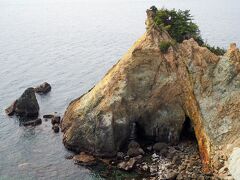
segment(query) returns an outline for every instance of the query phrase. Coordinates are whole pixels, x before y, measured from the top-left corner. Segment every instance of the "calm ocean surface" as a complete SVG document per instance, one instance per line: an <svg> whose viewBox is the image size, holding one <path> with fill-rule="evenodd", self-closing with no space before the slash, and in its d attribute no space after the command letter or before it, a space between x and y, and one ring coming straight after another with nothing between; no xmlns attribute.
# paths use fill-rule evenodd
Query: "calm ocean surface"
<svg viewBox="0 0 240 180"><path fill-rule="evenodd" d="M77 179L99 179L93 171L77 166L70 160L65 160L65 155L69 154L62 145L61 134L53 134L50 123L44 121L42 125L35 127L19 127L18 119L6 117L4 109L20 96L25 89L31 86L35 86L45 81L49 82L52 86L52 92L45 96L37 96L41 110L41 115L57 111L62 115L69 102L89 89L102 78L107 71L145 31L145 10L151 6L181 9L190 9L200 27L203 38L211 44L227 48L230 42L237 42L240 46L240 2L236 0L161 0L155 1L149 0L48 0L0 0L0 179Z"/></svg>

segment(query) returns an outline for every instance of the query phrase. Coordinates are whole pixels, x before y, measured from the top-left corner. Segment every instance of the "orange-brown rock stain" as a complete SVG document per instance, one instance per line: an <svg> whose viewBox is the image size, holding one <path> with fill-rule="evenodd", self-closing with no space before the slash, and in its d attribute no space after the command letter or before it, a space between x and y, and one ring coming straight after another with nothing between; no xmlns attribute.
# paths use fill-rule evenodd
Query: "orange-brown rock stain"
<svg viewBox="0 0 240 180"><path fill-rule="evenodd" d="M203 126L203 122L199 106L195 97L193 87L194 86L191 75L188 72L188 70L185 64L185 59L181 57L177 62L178 62L178 75L179 81L182 86L182 93L181 97L183 105L183 107L187 116L191 119L194 129L196 138L197 138L201 160L203 164L203 171L205 172L209 172L211 171L210 166L211 163L210 158L210 144L209 139L208 139Z"/></svg>

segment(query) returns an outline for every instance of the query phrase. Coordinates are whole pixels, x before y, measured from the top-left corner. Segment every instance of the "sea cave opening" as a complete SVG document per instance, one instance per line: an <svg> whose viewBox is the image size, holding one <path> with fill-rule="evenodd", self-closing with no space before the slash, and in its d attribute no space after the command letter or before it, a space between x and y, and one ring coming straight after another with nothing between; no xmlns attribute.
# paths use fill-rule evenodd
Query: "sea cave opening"
<svg viewBox="0 0 240 180"><path fill-rule="evenodd" d="M157 141L155 136L148 136L146 135L144 125L139 123L138 121L133 121L130 125L130 135L128 139L128 143L132 141L136 141L140 144L144 146L146 146L159 142L165 142L167 141L163 139L159 141L158 139ZM183 124L182 125L182 126L179 138L179 143L185 142L189 142L191 144L196 144L197 146L197 140L195 134L194 128L192 124L191 119L187 116L186 116ZM164 129L163 130L164 132Z"/></svg>
<svg viewBox="0 0 240 180"><path fill-rule="evenodd" d="M197 141L193 125L192 124L191 120L187 115L185 118L184 124L183 122L182 129L180 135L180 141L190 141L197 142Z"/></svg>
<svg viewBox="0 0 240 180"><path fill-rule="evenodd" d="M130 124L130 135L128 140L129 142L131 141L135 141L139 143L140 145L144 146L148 145L153 144L155 139L153 138L155 137L147 136L145 130L144 125L138 122L139 121L135 121Z"/></svg>

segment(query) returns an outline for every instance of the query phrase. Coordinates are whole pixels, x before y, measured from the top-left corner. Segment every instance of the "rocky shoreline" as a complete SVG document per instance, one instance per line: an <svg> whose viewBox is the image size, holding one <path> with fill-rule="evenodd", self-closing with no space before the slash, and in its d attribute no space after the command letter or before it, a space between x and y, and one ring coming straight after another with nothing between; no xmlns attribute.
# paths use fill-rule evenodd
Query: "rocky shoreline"
<svg viewBox="0 0 240 180"><path fill-rule="evenodd" d="M169 145L161 142L161 149L155 149L154 151L154 146L148 145L143 148L145 153L142 155L133 156L129 156L127 152L119 152L117 157L109 159L103 159L89 155L85 153L81 153L72 157L76 164L82 165L96 169L94 166L98 166L103 163L106 167L99 173L101 177L109 179L114 179L114 175L117 170L118 169L122 171L122 174L135 173L131 175L133 179L170 180L183 180L188 179L211 180L219 179L233 180L233 178L228 171L227 167L222 168L222 174L208 173L204 172L203 168L199 154L197 142L193 140L185 140L176 145ZM136 141L134 143L136 146ZM133 144L131 141L130 144Z"/></svg>

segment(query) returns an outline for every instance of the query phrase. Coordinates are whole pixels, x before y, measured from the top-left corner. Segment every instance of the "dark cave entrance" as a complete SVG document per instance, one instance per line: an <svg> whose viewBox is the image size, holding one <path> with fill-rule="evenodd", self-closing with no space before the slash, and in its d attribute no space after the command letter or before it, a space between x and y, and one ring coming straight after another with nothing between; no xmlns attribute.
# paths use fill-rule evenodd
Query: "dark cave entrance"
<svg viewBox="0 0 240 180"><path fill-rule="evenodd" d="M188 141L186 140L197 142L197 141L193 125L192 124L191 120L187 115L185 118L184 124L183 122L182 129L180 135L180 141Z"/></svg>
<svg viewBox="0 0 240 180"><path fill-rule="evenodd" d="M140 145L144 146L152 144L155 142L154 139L155 141L154 137L148 136L147 136L145 132L144 125L143 125L136 121L135 121L130 124L130 135L128 140L129 142L131 141L135 141L139 143Z"/></svg>
<svg viewBox="0 0 240 180"><path fill-rule="evenodd" d="M129 140L142 140L146 138L145 133L145 129L137 122L132 122L130 128L131 130Z"/></svg>
<svg viewBox="0 0 240 180"><path fill-rule="evenodd" d="M145 132L144 125L140 123L137 121L132 121L130 124L130 135L128 139L128 143L132 141L135 141L139 143L140 145L145 146L151 145L157 142L165 142L168 140L164 139L160 140L160 141L155 139L157 138L154 136L147 136ZM191 120L188 116L186 116L183 125L182 123L182 127L179 138L179 143L186 142L188 142L192 144L197 144L197 140L195 134L195 133ZM124 148L126 148L125 146Z"/></svg>

